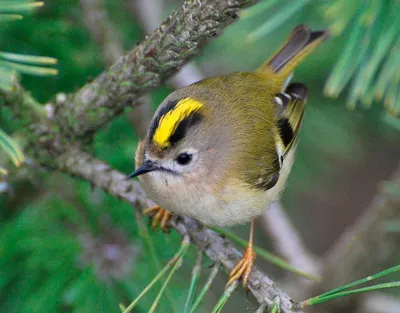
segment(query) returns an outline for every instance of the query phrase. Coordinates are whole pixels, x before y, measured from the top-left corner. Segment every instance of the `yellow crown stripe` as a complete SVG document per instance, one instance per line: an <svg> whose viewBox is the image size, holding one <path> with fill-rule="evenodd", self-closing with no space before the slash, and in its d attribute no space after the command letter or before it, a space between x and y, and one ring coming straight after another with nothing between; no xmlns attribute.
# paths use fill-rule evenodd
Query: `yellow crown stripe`
<svg viewBox="0 0 400 313"><path fill-rule="evenodd" d="M169 139L178 127L179 123L196 111L203 107L203 103L198 101L191 98L185 98L180 100L174 108L161 117L159 124L153 136L153 140L156 144L162 148L167 148L170 144Z"/></svg>

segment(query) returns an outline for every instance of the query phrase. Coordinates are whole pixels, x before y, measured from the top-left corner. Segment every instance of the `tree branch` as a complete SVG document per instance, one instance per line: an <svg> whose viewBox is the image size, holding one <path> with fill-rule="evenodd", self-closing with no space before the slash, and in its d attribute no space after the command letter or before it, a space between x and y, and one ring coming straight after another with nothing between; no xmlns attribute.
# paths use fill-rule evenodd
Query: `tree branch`
<svg viewBox="0 0 400 313"><path fill-rule="evenodd" d="M260 218L263 223L264 229L273 239L274 246L281 256L285 258L290 264L307 272L312 274L319 275L321 274L321 265L316 256L311 253L304 244L299 233L297 231L284 210L280 202L274 202L270 207Z"/></svg>
<svg viewBox="0 0 400 313"><path fill-rule="evenodd" d="M105 9L103 0L80 0L80 2L84 16L84 21L91 36L101 49L105 63L108 65L115 63L124 53L123 46L118 33L113 23L111 22ZM128 117L131 121L139 137L143 137L146 133L147 129L152 117L153 113L151 109L151 99L150 95L146 95L136 100L133 110L129 113Z"/></svg>
<svg viewBox="0 0 400 313"><path fill-rule="evenodd" d="M162 8L163 0L129 0L127 5L131 12L137 20L139 20L144 29L147 33L152 32L162 21ZM204 78L203 74L197 66L192 62L186 64L174 75L168 80L175 88L180 88L191 84L195 82L199 81Z"/></svg>
<svg viewBox="0 0 400 313"><path fill-rule="evenodd" d="M125 107L133 105L139 96L158 86L163 80L178 70L187 60L198 52L201 45L207 40L215 36L227 25L231 23L237 18L239 9L243 8L257 2L259 0L187 0L181 10L173 12L167 20L162 23L158 29L144 39L136 48L125 55L92 82L87 84L77 92L69 96L67 100L61 104L57 103L55 109L58 125L63 133L68 134L70 138L80 138L90 135L123 111Z"/></svg>
<svg viewBox="0 0 400 313"><path fill-rule="evenodd" d="M60 170L78 177L87 181L93 185L102 189L118 198L131 204L136 208L144 209L155 204L146 196L146 194L137 181L127 180L126 176L119 172L112 169L105 163L94 158L90 155L77 149L72 149L55 160ZM194 244L200 248L214 262L219 261L223 265L226 272L230 272L234 266L240 259L241 255L232 243L218 235L217 233L201 225L197 222L189 218L183 217L172 221L171 226L175 228L182 236L188 234L191 238ZM279 289L271 279L260 271L254 269L250 277L249 284L250 290L259 303L266 302L270 308L274 305L273 300L277 295L281 301L281 312L287 313L292 312L293 301L286 293Z"/></svg>
<svg viewBox="0 0 400 313"><path fill-rule="evenodd" d="M380 192L376 195L371 205L361 217L357 220L355 224L346 231L342 235L336 243L325 256L325 266L323 272L324 282L312 292L316 294L345 284L354 280L362 278L389 267L393 266L400 250L400 232L389 232L385 224L389 221L400 220L400 198L387 190L387 188L381 188ZM329 312L344 311L342 310L350 311L358 305L358 301L361 297L352 296L354 297L345 298L338 301L329 302L327 306ZM400 163L393 176L385 186L400 186Z"/></svg>
<svg viewBox="0 0 400 313"><path fill-rule="evenodd" d="M103 57L106 64L113 64L120 57L124 54L124 51L117 31L114 26L110 21L104 6L103 0L80 0L80 5L84 15L84 21L91 36L100 47L102 51Z"/></svg>

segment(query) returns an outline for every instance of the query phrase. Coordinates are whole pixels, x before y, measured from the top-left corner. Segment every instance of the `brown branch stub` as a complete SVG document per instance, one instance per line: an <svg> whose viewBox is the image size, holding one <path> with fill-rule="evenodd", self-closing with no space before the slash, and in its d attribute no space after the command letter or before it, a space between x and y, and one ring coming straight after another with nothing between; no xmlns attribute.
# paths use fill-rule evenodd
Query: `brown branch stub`
<svg viewBox="0 0 400 313"><path fill-rule="evenodd" d="M159 28L149 35L133 50L122 57L113 65L92 82L87 84L77 92L69 96L67 101L61 105L56 104L56 111L57 121L62 131L72 137L83 137L91 134L136 101L139 96L160 84L162 80L177 71L187 60L198 52L201 45L207 40L213 37L221 31L223 27L232 22L237 18L239 10L256 2L259 0L188 0L179 11L173 12L168 19L161 24Z"/></svg>
<svg viewBox="0 0 400 313"><path fill-rule="evenodd" d="M136 181L127 180L126 176L112 169L105 163L94 158L90 155L77 149L71 149L56 160L60 170L84 179L93 185L99 187L118 198L131 204L136 208L144 209L155 204L146 195L144 191ZM224 267L226 272L229 273L240 259L240 254L233 244L220 236L215 232L203 226L199 223L189 218L183 217L178 219L174 219L171 224L182 236L189 235L192 242L204 252L209 258L215 262L220 262ZM254 269L250 277L249 286L250 290L259 303L267 303L269 307L273 306L275 297L279 297L281 305L281 312L286 313L293 312L293 302L288 295L277 287L274 281L258 270Z"/></svg>

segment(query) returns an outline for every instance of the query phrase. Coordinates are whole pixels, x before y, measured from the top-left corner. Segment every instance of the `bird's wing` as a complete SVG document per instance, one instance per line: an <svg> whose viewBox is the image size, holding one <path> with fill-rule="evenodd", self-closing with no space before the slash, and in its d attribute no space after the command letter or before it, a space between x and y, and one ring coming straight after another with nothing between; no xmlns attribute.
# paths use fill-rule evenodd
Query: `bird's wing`
<svg viewBox="0 0 400 313"><path fill-rule="evenodd" d="M300 128L304 113L306 100L307 100L307 87L301 83L292 83L282 92L275 96L275 100L278 110L277 125L279 132L279 139L282 144L283 150L282 154L284 159L296 141Z"/></svg>

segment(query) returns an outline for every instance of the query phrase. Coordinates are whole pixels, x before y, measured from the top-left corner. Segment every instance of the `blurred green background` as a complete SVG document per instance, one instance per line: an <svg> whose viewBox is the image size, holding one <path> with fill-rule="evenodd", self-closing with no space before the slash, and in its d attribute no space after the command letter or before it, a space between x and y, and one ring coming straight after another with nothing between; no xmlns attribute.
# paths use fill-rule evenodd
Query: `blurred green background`
<svg viewBox="0 0 400 313"><path fill-rule="evenodd" d="M176 251L180 243L179 236L173 232L169 237L159 233L151 233L146 220L138 219L131 207L81 181L63 175L39 170L33 174L25 169L15 170L0 150L0 165L9 169L13 179L1 181L0 208L0 312L119 312L118 303L129 303ZM329 17L327 1L299 1L295 9L291 1L266 0L244 12L242 18L214 40L208 43L194 62L206 77L238 70L245 71L255 69L280 45L291 29L301 22L316 28L332 28L334 36L301 65L295 73L294 80L303 82L308 86L310 94L295 164L283 200L284 206L309 248L318 255L322 255L347 226L352 224L371 201L381 181L386 180L398 165L400 151L399 130L387 121L387 113L379 101L367 110L365 104L348 111L348 95L352 93L351 85L345 85L336 99L324 95L325 84L334 67L346 57L342 52L353 37L354 30L350 21L337 32L339 17ZM49 56L57 59L59 75L48 77L22 75L22 85L43 104L58 92L72 92L100 73L106 67L102 51L89 34L79 0L52 0L32 14L24 14L24 20L0 23L0 50L22 54ZM128 113L119 117L97 134L92 149L97 156L122 172L129 173L134 169L133 157L138 139ZM109 19L115 25L124 49L130 49L146 34L128 0L105 0L104 4ZM192 261L185 262L169 290L169 298L160 304L159 312L179 312L185 298L187 286L178 281L189 278ZM10 136L18 133L20 125L6 108L0 107L0 127ZM153 111L173 87L170 83L151 93L151 102ZM155 1L154 6L163 3L161 11L164 18L184 1ZM204 306L205 310L213 305L223 287L224 279L221 274L215 292L209 294ZM256 242L261 246L272 247L262 225L258 225ZM135 312L146 312L156 295L155 290L141 302ZM346 16L350 20L364 10L359 1L348 1L348 6L355 9ZM257 264L277 278L281 272L259 260ZM248 225L233 230L247 239ZM391 19L386 26L382 20L377 37L392 23ZM342 5L343 1L332 1L331 7ZM382 57L375 72L384 66ZM384 14L387 8L374 8ZM189 258L194 259L193 246ZM367 64L367 57L359 66ZM337 81L344 78L337 74ZM355 56L360 50L353 50Z"/></svg>

